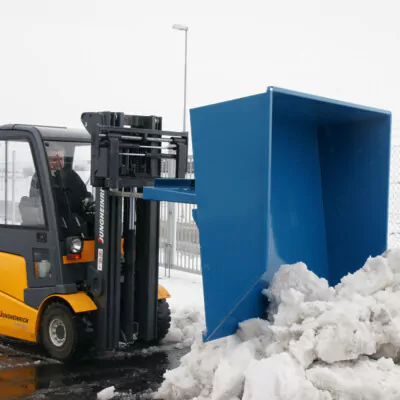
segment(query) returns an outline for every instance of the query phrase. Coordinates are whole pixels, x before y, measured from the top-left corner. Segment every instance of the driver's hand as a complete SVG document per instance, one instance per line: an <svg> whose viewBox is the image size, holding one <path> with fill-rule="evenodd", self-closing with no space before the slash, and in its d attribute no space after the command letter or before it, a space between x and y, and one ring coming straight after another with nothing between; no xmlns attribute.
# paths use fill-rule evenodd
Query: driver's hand
<svg viewBox="0 0 400 400"><path fill-rule="evenodd" d="M86 197L86 198L82 200L82 204L83 208L86 212L94 212L95 210L95 202L92 198Z"/></svg>

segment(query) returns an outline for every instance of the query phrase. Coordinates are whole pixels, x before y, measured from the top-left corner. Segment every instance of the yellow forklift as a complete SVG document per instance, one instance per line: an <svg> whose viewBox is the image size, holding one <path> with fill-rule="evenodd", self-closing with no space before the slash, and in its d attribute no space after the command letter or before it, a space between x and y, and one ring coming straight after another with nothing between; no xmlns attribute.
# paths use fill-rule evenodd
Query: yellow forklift
<svg viewBox="0 0 400 400"><path fill-rule="evenodd" d="M0 226L0 335L42 344L50 356L61 361L76 359L93 347L100 351L118 348L120 342L153 344L164 338L170 328L169 292L158 283L160 215L159 201L146 201L140 198L143 187L154 185L154 180L160 177L163 162L171 159L175 161L176 178L184 178L187 166L188 132L168 132L162 130L162 118L154 116L139 116L110 112L87 112L80 117L85 129L79 130L55 127L22 125L5 125L0 127L0 146L6 149L2 154L6 184L2 194L3 216ZM17 200L20 221L11 223L7 220L9 203L9 153L6 148L10 142L27 146L33 161L34 169L28 194ZM91 168L87 183L74 168L77 160Z"/></svg>

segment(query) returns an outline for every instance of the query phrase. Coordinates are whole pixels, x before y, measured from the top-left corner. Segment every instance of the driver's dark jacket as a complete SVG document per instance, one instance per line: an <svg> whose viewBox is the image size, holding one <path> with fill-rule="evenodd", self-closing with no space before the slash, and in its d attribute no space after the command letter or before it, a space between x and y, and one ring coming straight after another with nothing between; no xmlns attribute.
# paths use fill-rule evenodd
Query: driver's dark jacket
<svg viewBox="0 0 400 400"><path fill-rule="evenodd" d="M64 169L61 171L62 175L62 180L60 176L60 171L53 171L50 175L52 183L52 190L56 205L58 214L68 221L70 213L69 214L68 203L72 214L76 214L84 218L84 210L82 204L83 199L88 198L92 198L92 194L88 192L85 184L77 173L73 170ZM40 196L39 191L39 187L37 175L36 174L32 177L30 192L30 197Z"/></svg>

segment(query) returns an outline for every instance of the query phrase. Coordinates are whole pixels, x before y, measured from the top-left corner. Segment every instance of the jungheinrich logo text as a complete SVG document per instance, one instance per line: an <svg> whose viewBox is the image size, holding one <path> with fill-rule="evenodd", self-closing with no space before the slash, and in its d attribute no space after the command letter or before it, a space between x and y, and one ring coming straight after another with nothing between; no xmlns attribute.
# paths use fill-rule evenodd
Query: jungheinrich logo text
<svg viewBox="0 0 400 400"><path fill-rule="evenodd" d="M104 221L105 215L104 216L105 208L105 194L103 189L100 189L100 198L99 217L99 233L98 242L102 244L104 243L104 229L105 219Z"/></svg>
<svg viewBox="0 0 400 400"><path fill-rule="evenodd" d="M30 319L22 317L19 316L6 313L4 313L1 309L0 312L0 318L8 319L25 323L28 323Z"/></svg>

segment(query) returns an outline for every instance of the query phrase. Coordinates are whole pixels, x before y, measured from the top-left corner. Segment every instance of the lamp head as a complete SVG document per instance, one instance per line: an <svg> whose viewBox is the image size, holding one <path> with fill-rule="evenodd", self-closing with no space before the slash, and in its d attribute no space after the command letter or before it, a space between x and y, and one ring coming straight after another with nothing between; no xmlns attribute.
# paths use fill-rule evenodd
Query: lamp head
<svg viewBox="0 0 400 400"><path fill-rule="evenodd" d="M174 24L173 27L173 29L185 31L189 30L188 29L188 27L180 24Z"/></svg>

